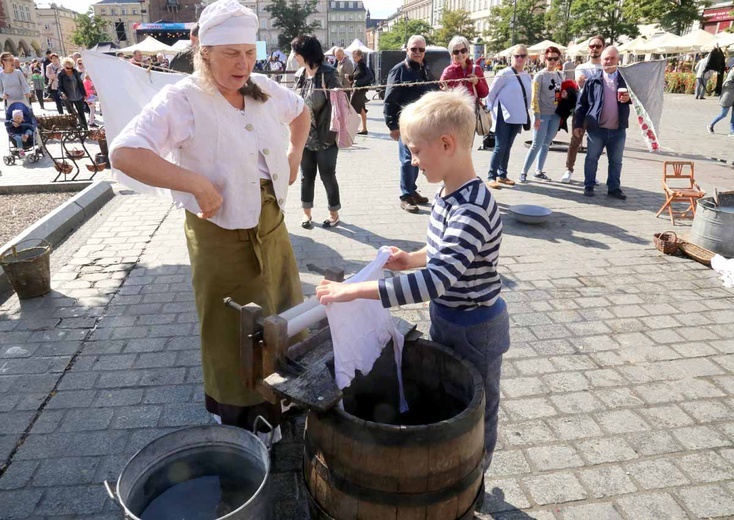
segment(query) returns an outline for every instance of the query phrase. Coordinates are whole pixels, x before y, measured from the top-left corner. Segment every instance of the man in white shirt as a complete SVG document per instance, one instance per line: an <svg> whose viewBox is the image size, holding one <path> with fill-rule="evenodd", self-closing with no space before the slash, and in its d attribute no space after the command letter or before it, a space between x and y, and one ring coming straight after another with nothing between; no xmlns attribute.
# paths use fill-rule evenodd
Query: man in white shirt
<svg viewBox="0 0 734 520"><path fill-rule="evenodd" d="M708 64L709 56L703 58L699 61L695 67L696 78L695 99L704 99L705 95L706 85L708 77L706 73L706 68Z"/></svg>
<svg viewBox="0 0 734 520"><path fill-rule="evenodd" d="M575 72L575 79L581 91L588 77L596 71L602 68L601 54L605 46L605 41L602 35L598 35L591 38L588 43L589 53L589 61L576 67ZM584 134L582 131L580 136L575 133L571 135L567 154L566 165L567 170L561 179L561 183L569 183L573 174L578 150L583 139Z"/></svg>

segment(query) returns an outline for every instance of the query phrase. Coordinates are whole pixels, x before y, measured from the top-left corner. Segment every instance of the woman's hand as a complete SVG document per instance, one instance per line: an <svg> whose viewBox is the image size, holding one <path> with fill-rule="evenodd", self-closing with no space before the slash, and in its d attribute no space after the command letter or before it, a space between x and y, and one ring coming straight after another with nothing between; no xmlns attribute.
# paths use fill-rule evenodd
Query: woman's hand
<svg viewBox="0 0 734 520"><path fill-rule="evenodd" d="M9 95L6 93L4 94L3 95L3 99L5 100L9 99Z"/></svg>
<svg viewBox="0 0 734 520"><path fill-rule="evenodd" d="M536 131L539 130L542 121L540 117L536 117L534 123L534 128Z"/></svg>
<svg viewBox="0 0 734 520"><path fill-rule="evenodd" d="M392 253L385 264L385 268L395 271L399 271L412 268L411 258L410 254L396 247L391 246Z"/></svg>
<svg viewBox="0 0 734 520"><path fill-rule="evenodd" d="M476 85L478 83L479 79L476 75L472 73L468 76L467 77L473 85Z"/></svg>
<svg viewBox="0 0 734 520"><path fill-rule="evenodd" d="M201 212L197 213L197 217L204 219L212 218L219 210L223 202L222 196L210 180L204 176L198 176L195 189L192 193L195 197Z"/></svg>
<svg viewBox="0 0 734 520"><path fill-rule="evenodd" d="M289 165L289 185L292 185L297 180L298 174L299 169L302 158L302 150L298 151L291 147L288 151L287 156L288 161Z"/></svg>

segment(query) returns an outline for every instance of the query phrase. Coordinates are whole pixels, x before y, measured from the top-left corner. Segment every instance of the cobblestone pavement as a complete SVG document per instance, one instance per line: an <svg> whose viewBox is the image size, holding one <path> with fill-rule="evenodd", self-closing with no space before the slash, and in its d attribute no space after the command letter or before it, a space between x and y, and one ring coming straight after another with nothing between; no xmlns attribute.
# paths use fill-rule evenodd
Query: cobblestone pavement
<svg viewBox="0 0 734 520"><path fill-rule="evenodd" d="M529 228L506 217L500 264L512 322L512 345L503 367L499 449L486 476L483 519L658 519L734 517L734 291L723 289L713 272L688 259L662 256L652 245L652 233L672 228L668 220L653 216L663 201L660 188L661 157L642 152L638 136L631 130L623 174L627 202L606 199L602 185L595 199L583 198L581 184L534 183L493 192L502 208L519 203L540 203L555 211L548 225ZM0 477L0 519L119 519L100 483L115 479L133 453L166 431L211 421L203 408L196 319L180 213L159 200L122 191L53 254L53 293L21 304L14 296L0 304L0 461L10 461ZM379 120L381 105L370 104L370 135L340 153L338 169L342 191L343 225L333 230L300 228L298 189L291 189L287 218L307 295L321 279L305 265L340 266L353 273L373 258L378 246L388 243L412 250L422 245L429 212L412 215L398 209L397 147ZM273 452L278 520L307 519L299 476L303 416L290 417L284 441ZM697 162L697 175L704 189L734 189L732 168L710 162ZM428 330L427 307L418 304L395 312ZM562 176L565 153L550 153L546 171L555 180ZM526 150L518 141L511 159L511 176L516 178ZM327 218L325 194L318 188L314 219ZM476 171L484 177L491 154L475 151ZM675 227L684 236L690 224ZM434 191L421 180L423 193ZM692 132L692 147L700 138Z"/></svg>

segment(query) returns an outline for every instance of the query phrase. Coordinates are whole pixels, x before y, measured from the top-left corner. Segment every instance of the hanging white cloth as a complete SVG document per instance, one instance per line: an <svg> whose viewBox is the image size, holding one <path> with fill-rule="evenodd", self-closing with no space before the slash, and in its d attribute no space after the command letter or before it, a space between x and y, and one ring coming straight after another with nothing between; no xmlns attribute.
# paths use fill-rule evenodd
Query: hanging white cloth
<svg viewBox="0 0 734 520"><path fill-rule="evenodd" d="M399 407L401 414L409 410L404 396L401 367L404 338L397 330L388 309L384 308L379 300L360 299L344 303L333 303L326 307L326 315L330 326L334 352L336 384L341 389L348 387L355 376L355 371L359 370L363 375L369 374L375 362L388 342L392 339L399 386ZM383 277L383 268L391 254L391 248L384 246L378 250L376 259L344 283L355 283L367 281L375 281Z"/></svg>
<svg viewBox="0 0 734 520"><path fill-rule="evenodd" d="M712 269L721 275L721 279L724 287L728 287L729 288L734 287L734 259L727 259L720 255L716 254L711 261L711 265Z"/></svg>

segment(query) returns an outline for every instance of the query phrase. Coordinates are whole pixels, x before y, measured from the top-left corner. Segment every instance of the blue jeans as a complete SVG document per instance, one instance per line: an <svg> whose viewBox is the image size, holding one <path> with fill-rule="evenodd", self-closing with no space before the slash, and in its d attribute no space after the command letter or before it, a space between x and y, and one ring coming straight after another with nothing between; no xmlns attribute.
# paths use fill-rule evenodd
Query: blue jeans
<svg viewBox="0 0 734 520"><path fill-rule="evenodd" d="M399 155L401 165L400 170L400 182L401 194L400 199L404 200L412 196L417 190L416 182L419 174L419 167L412 165L412 155L408 147L403 143L402 139L398 139Z"/></svg>
<svg viewBox="0 0 734 520"><path fill-rule="evenodd" d="M522 126L521 124L506 123L503 118L502 109L498 107L495 131L495 145L491 159L488 176L491 181L498 177L503 178L507 177L507 171L510 153L516 136L520 133Z"/></svg>
<svg viewBox="0 0 734 520"><path fill-rule="evenodd" d="M594 129L587 129L587 149L584 172L585 178L584 184L586 189L593 189L595 184L599 159L605 147L606 149L609 163L608 168L608 176L606 181L608 192L612 192L620 189L620 180L622 165L623 154L626 138L626 129L620 129L612 130L600 128Z"/></svg>
<svg viewBox="0 0 734 520"><path fill-rule="evenodd" d="M550 145L556 135L559 128L560 118L558 114L541 116L541 122L540 126L537 130L533 129L533 139L531 147L528 152L522 169L522 173L528 173L533 162L537 155L537 160L536 171L543 171L543 167L547 156Z"/></svg>
<svg viewBox="0 0 734 520"><path fill-rule="evenodd" d="M23 137L28 135L29 139L29 143L31 138L33 134L34 133L30 130L26 130L23 134L11 134L15 142L18 149L23 149L24 142L23 141Z"/></svg>
<svg viewBox="0 0 734 520"><path fill-rule="evenodd" d="M721 107L721 112L711 121L710 125L712 128L719 121L725 118L731 107ZM729 133L734 135L734 110L732 110L730 121L730 126Z"/></svg>
<svg viewBox="0 0 734 520"><path fill-rule="evenodd" d="M696 78L696 83L695 94L696 98L704 98L705 96L706 80L705 78Z"/></svg>

